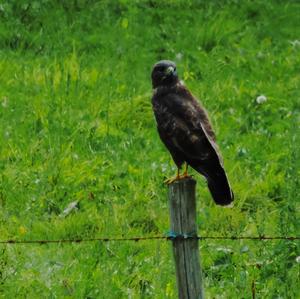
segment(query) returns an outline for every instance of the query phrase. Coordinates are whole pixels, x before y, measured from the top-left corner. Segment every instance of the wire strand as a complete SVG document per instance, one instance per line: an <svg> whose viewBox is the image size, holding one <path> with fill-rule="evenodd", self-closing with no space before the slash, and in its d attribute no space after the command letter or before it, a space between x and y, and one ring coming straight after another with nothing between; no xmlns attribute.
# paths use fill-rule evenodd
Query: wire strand
<svg viewBox="0 0 300 299"><path fill-rule="evenodd" d="M241 240L252 240L257 241L276 240L280 240L291 241L300 240L300 237L294 236L190 236L184 235L168 236L161 235L157 236L135 237L115 237L111 238L107 237L87 238L62 239L44 240L16 240L12 239L8 240L0 240L0 244L38 244L69 243L82 243L99 241L100 242L110 242L135 241L135 242L147 240L166 240L170 241L179 240L187 240L192 239L203 240L230 240L234 241Z"/></svg>

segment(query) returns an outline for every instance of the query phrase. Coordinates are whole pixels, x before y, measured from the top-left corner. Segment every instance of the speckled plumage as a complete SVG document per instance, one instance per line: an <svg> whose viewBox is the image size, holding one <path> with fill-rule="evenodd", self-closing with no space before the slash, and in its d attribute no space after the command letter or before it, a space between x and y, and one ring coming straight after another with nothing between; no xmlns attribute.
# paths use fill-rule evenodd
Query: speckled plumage
<svg viewBox="0 0 300 299"><path fill-rule="evenodd" d="M216 141L215 135L212 128L207 114L205 110L188 90L183 83L179 81L176 71L176 65L170 61L161 61L154 65L152 73L153 94L152 101L153 109L157 124L157 128L161 139L171 154L174 161L178 168L185 162L205 177L207 181L209 189L216 203L222 205L229 205L233 200L233 195L224 169L222 159Z"/></svg>

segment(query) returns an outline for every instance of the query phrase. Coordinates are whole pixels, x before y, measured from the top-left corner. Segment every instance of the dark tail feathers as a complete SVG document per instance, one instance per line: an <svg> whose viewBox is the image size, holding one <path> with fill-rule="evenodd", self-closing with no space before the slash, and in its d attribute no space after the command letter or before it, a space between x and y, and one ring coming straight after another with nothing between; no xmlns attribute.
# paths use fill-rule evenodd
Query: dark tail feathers
<svg viewBox="0 0 300 299"><path fill-rule="evenodd" d="M222 171L219 171L207 177L207 181L208 187L213 198L216 204L221 205L229 205L234 199L234 195L231 189L225 172L223 168Z"/></svg>
<svg viewBox="0 0 300 299"><path fill-rule="evenodd" d="M201 161L201 164L192 163L190 164L192 167L206 178L208 187L213 198L216 204L224 206L228 205L232 203L234 199L234 195L230 187L225 171L223 167L218 160L214 161L211 160L207 161Z"/></svg>
<svg viewBox="0 0 300 299"><path fill-rule="evenodd" d="M214 168L204 172L202 168L201 173L206 177L207 181L207 185L212 197L217 205L225 206L231 204L229 203L233 202L234 196L229 184L226 174L222 166L219 165L218 170Z"/></svg>

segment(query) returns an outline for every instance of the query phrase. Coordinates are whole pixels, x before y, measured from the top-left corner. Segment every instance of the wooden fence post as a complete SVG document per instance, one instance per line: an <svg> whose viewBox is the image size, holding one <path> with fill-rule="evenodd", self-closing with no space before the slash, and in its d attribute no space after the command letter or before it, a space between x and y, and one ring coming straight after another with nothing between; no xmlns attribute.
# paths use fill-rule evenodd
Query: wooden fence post
<svg viewBox="0 0 300 299"><path fill-rule="evenodd" d="M180 299L204 299L204 293L202 283L202 275L200 265L198 238L189 238L189 236L197 236L196 213L196 202L195 193L196 181L190 177L185 179L179 180L169 185L170 220L171 224L171 229L170 236L173 241L173 251L175 263L177 284L178 290L178 295Z"/></svg>

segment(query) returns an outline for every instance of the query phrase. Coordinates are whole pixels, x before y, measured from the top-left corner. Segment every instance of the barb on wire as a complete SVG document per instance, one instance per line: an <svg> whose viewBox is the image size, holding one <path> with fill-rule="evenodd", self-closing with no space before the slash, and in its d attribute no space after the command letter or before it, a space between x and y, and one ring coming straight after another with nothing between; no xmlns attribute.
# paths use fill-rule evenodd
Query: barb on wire
<svg viewBox="0 0 300 299"><path fill-rule="evenodd" d="M97 241L102 242L113 242L132 241L157 240L169 240L173 241L178 240L187 240L191 239L206 240L252 240L256 241L271 240L282 240L291 241L300 240L300 237L294 236L199 236L191 234L182 234L174 232L170 232L165 235L152 236L138 237L111 237L113 238L106 237L86 238L64 239L40 240L19 240L15 239L5 240L0 240L0 244L40 244L67 243L76 243L93 242Z"/></svg>

